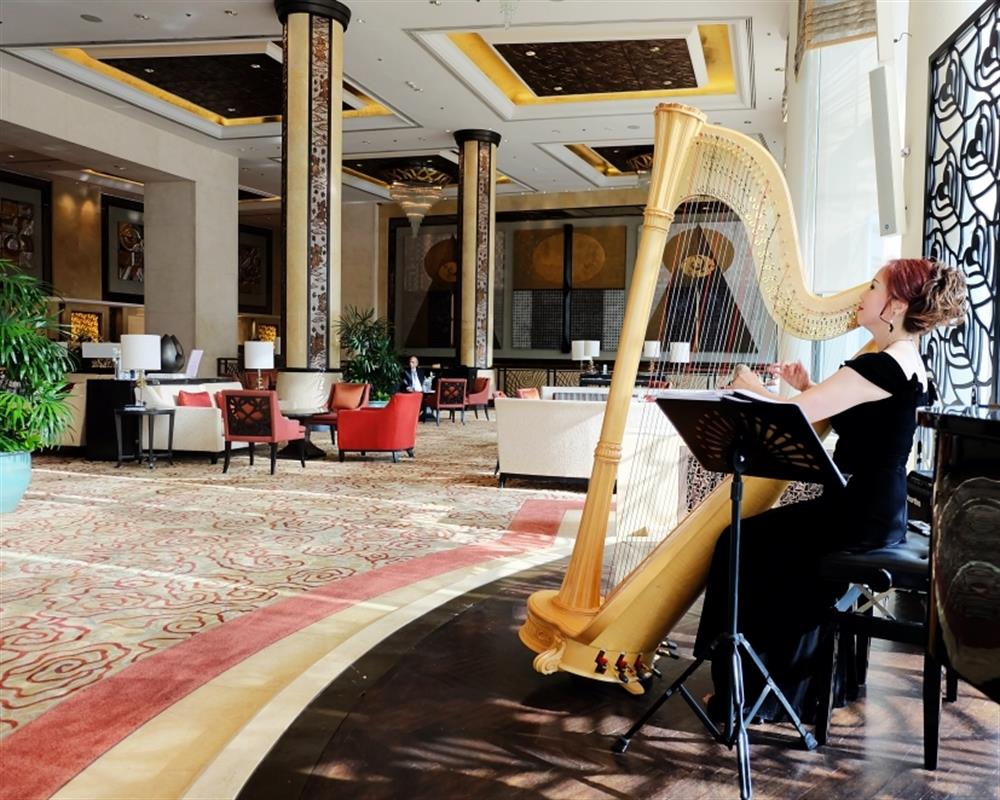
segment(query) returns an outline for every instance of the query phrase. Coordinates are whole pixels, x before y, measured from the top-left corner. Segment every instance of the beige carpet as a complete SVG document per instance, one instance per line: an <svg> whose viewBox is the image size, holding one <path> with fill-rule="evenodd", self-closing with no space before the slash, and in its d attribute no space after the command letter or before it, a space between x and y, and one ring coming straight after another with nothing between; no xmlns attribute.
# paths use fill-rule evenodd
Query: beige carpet
<svg viewBox="0 0 1000 800"><path fill-rule="evenodd" d="M277 475L270 477L266 457L250 468L246 456L235 459L228 475L204 458L180 457L173 467L161 462L155 470L53 455L36 457L32 483L17 511L2 520L2 663L0 731L7 736L72 696L127 668L251 612L322 587L456 548L498 542L525 499L551 498L582 499L582 494L553 488L511 487L498 491L492 472L496 456L495 423L471 420L466 424L420 425L415 459L395 464L383 455L337 462L325 434L316 439L330 454L326 461L309 461L305 470L295 461L279 461Z"/></svg>

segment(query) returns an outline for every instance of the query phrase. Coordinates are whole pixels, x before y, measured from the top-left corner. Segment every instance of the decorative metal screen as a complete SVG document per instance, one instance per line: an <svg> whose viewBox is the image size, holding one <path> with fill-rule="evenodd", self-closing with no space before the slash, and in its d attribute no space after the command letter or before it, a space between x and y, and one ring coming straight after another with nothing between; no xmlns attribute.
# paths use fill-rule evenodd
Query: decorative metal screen
<svg viewBox="0 0 1000 800"><path fill-rule="evenodd" d="M970 306L965 325L935 332L924 341L944 403L997 402L1000 398L997 339L1000 304L998 297L998 253L1000 170L1000 63L997 46L1000 23L1000 3L989 0L930 58L930 85L924 238L924 255L961 266L968 280Z"/></svg>

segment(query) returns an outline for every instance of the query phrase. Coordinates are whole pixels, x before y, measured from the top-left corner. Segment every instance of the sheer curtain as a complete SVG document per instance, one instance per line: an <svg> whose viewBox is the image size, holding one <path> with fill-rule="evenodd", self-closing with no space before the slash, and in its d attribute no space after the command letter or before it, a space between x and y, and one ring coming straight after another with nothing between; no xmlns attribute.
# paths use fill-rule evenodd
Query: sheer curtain
<svg viewBox="0 0 1000 800"><path fill-rule="evenodd" d="M884 261L899 256L900 236L880 237L868 73L878 65L875 38L867 38L807 52L805 58L808 63L800 79L812 82L807 95L814 103L807 132L807 162L813 165L806 202L803 248L805 261L812 264L813 290L821 295L836 292L868 280ZM811 373L818 380L828 376L868 339L863 330L813 346Z"/></svg>

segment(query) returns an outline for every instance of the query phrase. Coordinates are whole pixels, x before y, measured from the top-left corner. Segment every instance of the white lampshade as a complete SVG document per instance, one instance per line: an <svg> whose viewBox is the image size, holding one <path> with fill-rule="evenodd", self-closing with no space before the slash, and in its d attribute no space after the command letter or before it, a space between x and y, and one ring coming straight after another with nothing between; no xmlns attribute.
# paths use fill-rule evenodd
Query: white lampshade
<svg viewBox="0 0 1000 800"><path fill-rule="evenodd" d="M586 345L585 350L587 357L600 357L601 343L599 340L585 340Z"/></svg>
<svg viewBox="0 0 1000 800"><path fill-rule="evenodd" d="M121 336L121 367L126 370L159 370L161 366L161 337L157 335L145 334L127 334Z"/></svg>
<svg viewBox="0 0 1000 800"><path fill-rule="evenodd" d="M274 369L274 343L269 341L246 341L244 344L244 364L246 369Z"/></svg>
<svg viewBox="0 0 1000 800"><path fill-rule="evenodd" d="M587 342L584 340L573 340L571 343L571 356L573 360L583 361L587 357L586 346Z"/></svg>
<svg viewBox="0 0 1000 800"><path fill-rule="evenodd" d="M686 363L690 362L690 343L686 342L670 342L670 362L675 363Z"/></svg>
<svg viewBox="0 0 1000 800"><path fill-rule="evenodd" d="M644 342L642 354L644 358L655 359L659 359L661 352L661 346L659 341L653 340L648 340Z"/></svg>

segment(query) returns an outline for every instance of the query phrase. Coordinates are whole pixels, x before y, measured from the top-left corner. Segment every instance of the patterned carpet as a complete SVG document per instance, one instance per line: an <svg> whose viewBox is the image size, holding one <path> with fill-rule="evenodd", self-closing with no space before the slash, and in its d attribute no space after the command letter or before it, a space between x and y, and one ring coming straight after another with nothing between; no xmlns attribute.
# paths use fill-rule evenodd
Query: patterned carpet
<svg viewBox="0 0 1000 800"><path fill-rule="evenodd" d="M173 468L161 462L153 472L133 464L125 467L62 456L37 456L30 490L16 512L2 519L0 733L6 737L84 690L227 623L290 598L322 596L332 585L361 586L358 578L457 548L501 542L512 518L526 500L546 498L580 501L583 495L554 488L497 488L492 473L495 457L495 423L471 420L468 425L420 426L415 457L394 465L386 456L308 462L304 470L294 461L279 462L277 475L270 477L266 457L250 467L245 457L237 458L226 476L206 458L179 458ZM317 443L331 452L325 434ZM488 549L475 557L490 558Z"/></svg>

